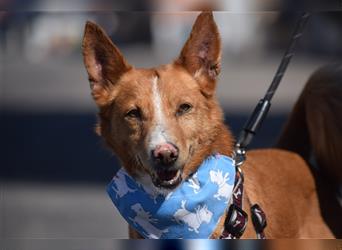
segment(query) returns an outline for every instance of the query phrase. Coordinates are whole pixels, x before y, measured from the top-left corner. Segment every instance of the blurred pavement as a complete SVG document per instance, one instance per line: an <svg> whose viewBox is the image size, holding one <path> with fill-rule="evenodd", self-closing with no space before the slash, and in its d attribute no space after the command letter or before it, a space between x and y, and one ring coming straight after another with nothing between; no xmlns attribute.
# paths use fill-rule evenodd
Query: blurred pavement
<svg viewBox="0 0 342 250"><path fill-rule="evenodd" d="M3 232L4 238L13 239L64 239L91 238L95 239L108 238L126 238L128 230L126 224L116 210L105 190L105 185L65 184L48 184L19 182L2 183L2 198L1 202L3 207L2 215L4 231Z"/></svg>

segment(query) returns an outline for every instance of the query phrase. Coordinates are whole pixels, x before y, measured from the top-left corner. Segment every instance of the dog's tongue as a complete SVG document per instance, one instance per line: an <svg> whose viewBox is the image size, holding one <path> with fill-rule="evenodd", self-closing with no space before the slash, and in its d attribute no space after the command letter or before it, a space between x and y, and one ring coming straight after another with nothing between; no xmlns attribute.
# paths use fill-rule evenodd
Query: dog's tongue
<svg viewBox="0 0 342 250"><path fill-rule="evenodd" d="M177 172L177 170L160 170L162 171L157 171L157 172L159 179L164 180L162 181L167 181L171 180L176 176Z"/></svg>

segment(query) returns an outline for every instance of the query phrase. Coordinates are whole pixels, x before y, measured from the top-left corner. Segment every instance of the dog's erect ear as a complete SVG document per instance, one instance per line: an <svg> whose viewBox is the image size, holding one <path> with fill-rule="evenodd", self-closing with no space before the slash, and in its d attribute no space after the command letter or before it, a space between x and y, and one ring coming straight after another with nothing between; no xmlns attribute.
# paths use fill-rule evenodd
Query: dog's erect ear
<svg viewBox="0 0 342 250"><path fill-rule="evenodd" d="M82 46L84 62L88 74L93 97L96 103L100 106L106 105L110 98L110 93L109 91L115 84L123 73L127 72L131 67L127 63L119 50L112 42L103 30L96 24L88 21L86 24Z"/></svg>
<svg viewBox="0 0 342 250"><path fill-rule="evenodd" d="M215 81L220 71L221 49L221 44L220 37L217 26L214 20L212 12L202 12L197 18L191 32L190 36L186 42L176 63L185 67L199 82L204 93L208 95L212 95L215 89Z"/></svg>

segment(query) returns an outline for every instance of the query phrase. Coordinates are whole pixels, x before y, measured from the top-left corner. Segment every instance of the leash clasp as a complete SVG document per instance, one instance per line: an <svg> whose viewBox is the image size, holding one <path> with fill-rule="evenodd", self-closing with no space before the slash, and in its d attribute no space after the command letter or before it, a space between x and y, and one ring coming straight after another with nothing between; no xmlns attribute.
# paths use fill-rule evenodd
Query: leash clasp
<svg viewBox="0 0 342 250"><path fill-rule="evenodd" d="M239 144L237 144L233 152L232 159L233 157L235 167L239 168L244 162L246 159L246 153L245 149L240 147Z"/></svg>

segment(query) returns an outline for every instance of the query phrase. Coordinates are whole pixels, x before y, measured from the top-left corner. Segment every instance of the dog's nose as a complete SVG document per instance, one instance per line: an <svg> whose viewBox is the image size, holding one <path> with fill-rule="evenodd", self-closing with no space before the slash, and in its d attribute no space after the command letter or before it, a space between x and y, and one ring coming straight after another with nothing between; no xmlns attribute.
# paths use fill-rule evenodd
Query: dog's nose
<svg viewBox="0 0 342 250"><path fill-rule="evenodd" d="M166 143L155 146L157 147L153 150L152 151L152 156L155 161L163 165L170 165L174 163L177 160L178 156L178 148L174 145L170 143Z"/></svg>

